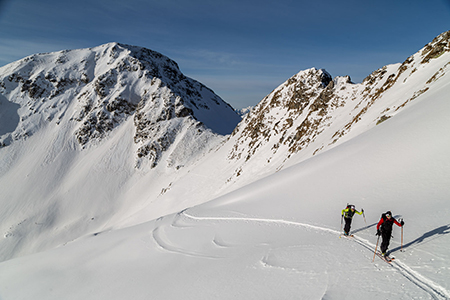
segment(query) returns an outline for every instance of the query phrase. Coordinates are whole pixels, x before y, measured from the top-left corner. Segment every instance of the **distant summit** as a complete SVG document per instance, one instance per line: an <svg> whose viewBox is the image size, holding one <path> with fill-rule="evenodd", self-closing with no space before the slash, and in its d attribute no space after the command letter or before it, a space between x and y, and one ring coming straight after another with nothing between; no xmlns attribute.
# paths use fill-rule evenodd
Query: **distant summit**
<svg viewBox="0 0 450 300"><path fill-rule="evenodd" d="M242 117L243 117L252 110L254 106L249 106L244 108L238 109L236 109L237 114L241 116Z"/></svg>

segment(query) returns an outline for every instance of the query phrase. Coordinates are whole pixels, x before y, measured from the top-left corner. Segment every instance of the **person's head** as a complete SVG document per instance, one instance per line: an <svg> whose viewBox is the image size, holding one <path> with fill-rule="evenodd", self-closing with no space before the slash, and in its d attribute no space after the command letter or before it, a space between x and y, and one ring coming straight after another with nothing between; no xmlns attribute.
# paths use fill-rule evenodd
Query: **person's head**
<svg viewBox="0 0 450 300"><path fill-rule="evenodd" d="M350 205L352 206L350 207L353 212L355 210L355 206L354 205Z"/></svg>
<svg viewBox="0 0 450 300"><path fill-rule="evenodd" d="M389 218L393 217L392 216L392 215L391 211L387 211L386 213L386 217Z"/></svg>

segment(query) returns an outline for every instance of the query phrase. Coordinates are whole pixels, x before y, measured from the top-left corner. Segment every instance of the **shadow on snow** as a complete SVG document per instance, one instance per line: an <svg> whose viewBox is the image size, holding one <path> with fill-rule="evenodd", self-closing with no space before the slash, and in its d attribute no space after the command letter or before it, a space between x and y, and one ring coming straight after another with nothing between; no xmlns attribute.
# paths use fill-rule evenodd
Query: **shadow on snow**
<svg viewBox="0 0 450 300"><path fill-rule="evenodd" d="M377 222L372 224L371 224L361 228L355 229L357 230L352 230L351 232L352 234L369 229L376 226L379 223ZM401 215L396 215L393 217L397 220L401 220L397 218L401 217L399 216ZM376 229L374 232L375 235L376 231Z"/></svg>
<svg viewBox="0 0 450 300"><path fill-rule="evenodd" d="M417 244L421 244L422 243L431 241L430 238L434 237L434 239L450 233L450 224L449 224L442 226L435 229L427 232L418 238L404 245L403 244L403 248L407 248ZM401 245L391 250L392 253L401 249Z"/></svg>

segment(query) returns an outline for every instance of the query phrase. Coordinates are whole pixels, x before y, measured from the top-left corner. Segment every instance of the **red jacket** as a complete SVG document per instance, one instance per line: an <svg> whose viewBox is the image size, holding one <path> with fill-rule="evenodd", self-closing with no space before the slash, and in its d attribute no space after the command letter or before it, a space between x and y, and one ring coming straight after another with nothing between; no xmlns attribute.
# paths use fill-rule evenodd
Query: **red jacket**
<svg viewBox="0 0 450 300"><path fill-rule="evenodd" d="M391 218L383 217L382 217L378 223L377 226L377 230L379 230L380 226L382 227L382 231L389 232L393 231L392 230L392 227L394 223L398 226L401 227L401 224L396 220L392 217Z"/></svg>

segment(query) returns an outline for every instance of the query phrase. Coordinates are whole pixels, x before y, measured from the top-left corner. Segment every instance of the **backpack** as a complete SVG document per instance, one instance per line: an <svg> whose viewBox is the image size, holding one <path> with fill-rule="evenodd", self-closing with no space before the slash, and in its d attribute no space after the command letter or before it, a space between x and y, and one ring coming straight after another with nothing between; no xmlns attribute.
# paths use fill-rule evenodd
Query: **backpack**
<svg viewBox="0 0 450 300"><path fill-rule="evenodd" d="M383 231L392 231L392 226L393 222L391 221L387 221L386 213L383 213L381 216L382 220L383 218L383 223L381 224L380 229ZM391 220L395 219L392 217L391 217Z"/></svg>
<svg viewBox="0 0 450 300"><path fill-rule="evenodd" d="M346 210L347 210L344 215L345 218L351 218L349 219L353 218L354 212L351 211L351 207L353 207L355 206L351 204L347 204Z"/></svg>

